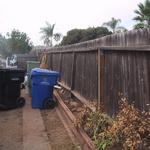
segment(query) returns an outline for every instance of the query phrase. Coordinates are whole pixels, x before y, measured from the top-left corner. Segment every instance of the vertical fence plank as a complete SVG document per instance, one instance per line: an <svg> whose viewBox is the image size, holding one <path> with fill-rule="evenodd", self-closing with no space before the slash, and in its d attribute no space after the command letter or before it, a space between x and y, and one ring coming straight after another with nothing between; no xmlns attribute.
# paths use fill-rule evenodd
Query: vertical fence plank
<svg viewBox="0 0 150 150"><path fill-rule="evenodd" d="M106 96L104 95L105 89L104 91L105 85L105 79L104 81L105 73L105 56L103 51L101 50L99 50L100 64L100 70L99 68L100 72L100 75L99 80L100 84L99 82L100 89L99 93L100 91L99 97L100 95L100 105L104 107L103 108L104 110L106 105L105 102L106 104L105 99L104 97Z"/></svg>
<svg viewBox="0 0 150 150"><path fill-rule="evenodd" d="M98 49L98 53L97 57L98 61L98 98L97 105L98 103L98 108L101 106L105 106L104 95L104 85L105 87L104 82L104 73L105 69L104 71L105 67L104 69L105 65L104 52L100 49Z"/></svg>
<svg viewBox="0 0 150 150"><path fill-rule="evenodd" d="M74 90L74 86L75 78L76 64L76 55L74 51L73 53L73 60L71 74L71 90Z"/></svg>
<svg viewBox="0 0 150 150"><path fill-rule="evenodd" d="M60 56L59 65L59 71L61 74L62 70L62 52L60 52ZM60 75L59 81L61 81L61 77Z"/></svg>
<svg viewBox="0 0 150 150"><path fill-rule="evenodd" d="M97 53L98 67L98 94L97 105L97 109L99 109L100 105L100 100L101 102L100 97L101 99L100 94L101 96L100 89L100 84L101 86L100 77L101 77L100 74L100 68L101 70L100 65L100 50L99 48Z"/></svg>
<svg viewBox="0 0 150 150"><path fill-rule="evenodd" d="M49 55L50 62L49 60L50 65L49 65L51 70L53 70L52 57L53 53L50 53L50 57Z"/></svg>
<svg viewBox="0 0 150 150"><path fill-rule="evenodd" d="M62 52L60 52L60 56L59 65L59 72L61 72L62 68Z"/></svg>
<svg viewBox="0 0 150 150"><path fill-rule="evenodd" d="M71 76L72 67L73 59L73 55L71 51L71 53L69 52L70 53L64 52L66 53L62 53L62 63L61 72L62 70L61 79L62 84L63 83L70 88L71 86L71 80L72 74Z"/></svg>
<svg viewBox="0 0 150 150"><path fill-rule="evenodd" d="M47 56L47 61L48 69L50 69L50 59L51 61L50 57L50 53L48 53Z"/></svg>

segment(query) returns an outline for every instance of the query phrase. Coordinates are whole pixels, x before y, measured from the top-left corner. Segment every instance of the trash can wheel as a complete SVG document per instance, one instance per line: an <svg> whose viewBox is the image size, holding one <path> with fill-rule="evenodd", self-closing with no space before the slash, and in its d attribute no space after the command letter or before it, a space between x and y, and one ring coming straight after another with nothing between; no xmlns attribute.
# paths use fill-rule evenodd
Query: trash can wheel
<svg viewBox="0 0 150 150"><path fill-rule="evenodd" d="M0 105L0 110L7 110L7 107L5 105L1 104Z"/></svg>
<svg viewBox="0 0 150 150"><path fill-rule="evenodd" d="M19 107L23 107L25 104L25 98L21 97L19 97L16 102L17 106Z"/></svg>
<svg viewBox="0 0 150 150"><path fill-rule="evenodd" d="M51 98L46 98L43 102L43 108L47 109L51 109L55 108L56 104L57 105L56 101L55 101Z"/></svg>

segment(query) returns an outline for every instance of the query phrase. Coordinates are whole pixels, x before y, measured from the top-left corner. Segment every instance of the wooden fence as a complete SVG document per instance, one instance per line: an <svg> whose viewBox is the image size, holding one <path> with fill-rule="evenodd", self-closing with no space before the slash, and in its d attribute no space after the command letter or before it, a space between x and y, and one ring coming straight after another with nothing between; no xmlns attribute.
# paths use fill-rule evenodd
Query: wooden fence
<svg viewBox="0 0 150 150"><path fill-rule="evenodd" d="M146 109L146 105L150 103L150 86L149 88L150 82L150 47L148 48L142 47L144 48L133 47L119 48L119 49L114 47L114 48L103 49L103 53L104 61L102 62L104 65L103 69L101 68L103 73L102 77L103 79L102 81L104 86L104 90L102 87L102 91L105 95L102 94L101 101L102 99L105 107L105 110L110 114L115 115L118 109L118 100L120 100L120 95L122 95L126 97L131 104L134 101L136 107L141 108L139 109L144 110Z"/></svg>
<svg viewBox="0 0 150 150"><path fill-rule="evenodd" d="M22 69L27 70L27 61L37 61L38 60L37 56L23 55L19 55L17 58L17 64L18 68Z"/></svg>
<svg viewBox="0 0 150 150"><path fill-rule="evenodd" d="M98 105L102 104L106 112L111 115L115 115L118 110L118 101L120 98L120 94L128 98L129 102L135 102L135 106L141 109L146 109L146 104L150 103L150 29L145 29L143 30L131 31L127 33L123 34L118 34L86 42L63 47L55 48L48 49L46 53L48 56L48 61L49 69L55 70L61 72L61 84L69 90L76 96L85 102L92 101L96 101Z"/></svg>

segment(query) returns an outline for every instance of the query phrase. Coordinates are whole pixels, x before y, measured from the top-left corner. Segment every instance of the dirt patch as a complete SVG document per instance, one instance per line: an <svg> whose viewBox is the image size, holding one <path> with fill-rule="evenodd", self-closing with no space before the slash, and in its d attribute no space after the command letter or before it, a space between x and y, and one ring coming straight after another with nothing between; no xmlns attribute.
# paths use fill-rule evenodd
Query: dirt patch
<svg viewBox="0 0 150 150"><path fill-rule="evenodd" d="M19 150L23 149L23 145L22 130L22 121L23 123L22 116L22 110L21 108L17 108L17 109L6 111L0 111L0 150Z"/></svg>
<svg viewBox="0 0 150 150"><path fill-rule="evenodd" d="M76 97L72 96L71 96L70 92L66 90L63 88L61 90L57 90L57 91L61 97L63 101L70 110L74 115L77 119L79 117L81 112L82 112L84 107L83 103L80 102Z"/></svg>
<svg viewBox="0 0 150 150"><path fill-rule="evenodd" d="M55 109L51 110L41 110L41 112L44 122L48 136L52 149L57 150L81 150L80 146L78 144L74 144L70 138L64 126L60 120L57 114Z"/></svg>

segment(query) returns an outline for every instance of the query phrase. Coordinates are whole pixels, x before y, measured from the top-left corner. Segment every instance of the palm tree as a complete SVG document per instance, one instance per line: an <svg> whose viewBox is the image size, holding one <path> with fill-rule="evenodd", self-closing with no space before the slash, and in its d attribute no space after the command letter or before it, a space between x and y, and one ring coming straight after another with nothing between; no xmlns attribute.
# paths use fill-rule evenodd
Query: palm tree
<svg viewBox="0 0 150 150"><path fill-rule="evenodd" d="M52 25L47 22L46 23L47 26L42 28L39 29L41 29L40 33L44 34L43 35L41 38L44 40L44 44L51 47L53 46L53 44L52 41L53 43L53 37L54 39L54 40L59 41L61 37L61 34L59 33L55 33L54 35L54 30L55 24L52 24ZM56 40L55 36L56 37L57 34L57 40Z"/></svg>
<svg viewBox="0 0 150 150"><path fill-rule="evenodd" d="M114 34L116 32L126 31L127 30L123 27L122 26L118 26L121 22L121 20L119 19L115 19L113 16L110 21L103 23L102 27L103 26L105 26L110 28Z"/></svg>
<svg viewBox="0 0 150 150"><path fill-rule="evenodd" d="M137 16L132 19L138 21L138 24L135 25L134 28L139 28L150 27L150 0L147 0L143 3L145 4L139 3L138 5L139 9L134 11L137 15Z"/></svg>

